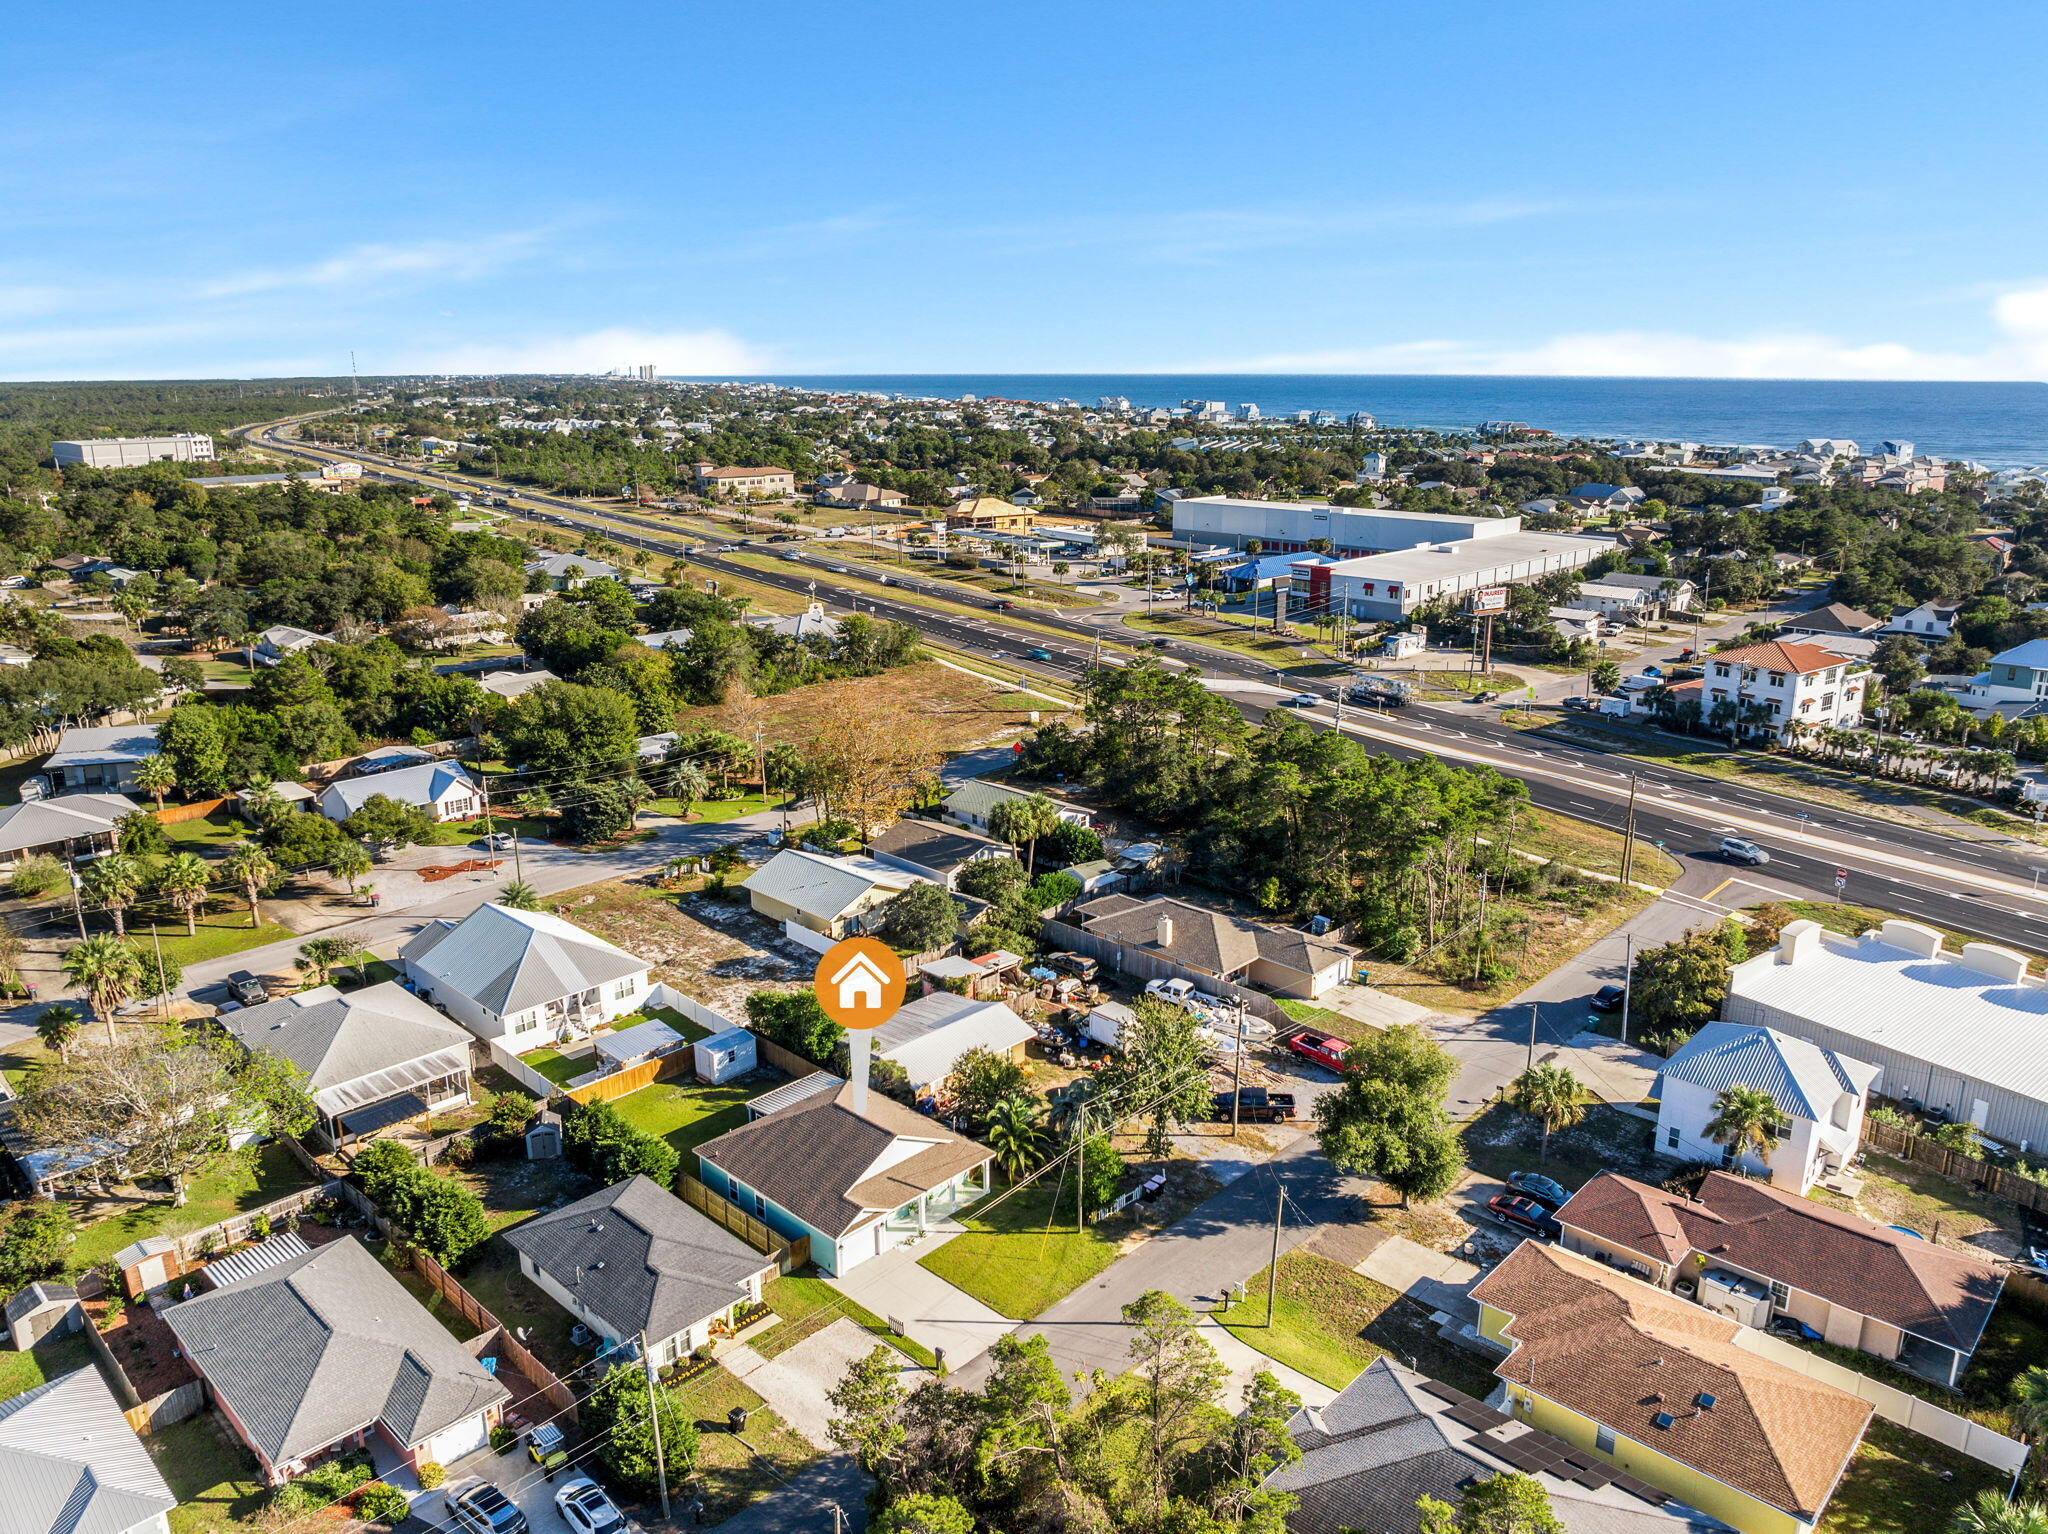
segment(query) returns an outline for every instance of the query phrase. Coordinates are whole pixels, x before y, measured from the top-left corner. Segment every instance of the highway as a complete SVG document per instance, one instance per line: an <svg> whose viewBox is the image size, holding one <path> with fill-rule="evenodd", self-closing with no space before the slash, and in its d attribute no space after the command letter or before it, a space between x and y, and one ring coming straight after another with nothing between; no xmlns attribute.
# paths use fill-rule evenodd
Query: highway
<svg viewBox="0 0 2048 1534"><path fill-rule="evenodd" d="M1472 704L1416 705L1395 713L1345 707L1340 725L1331 683L1278 675L1249 657L1176 639L1162 660L1194 664L1254 721L1292 694L1311 693L1325 701L1298 713L1313 726L1340 729L1392 757L1435 757L1493 767L1526 783L1532 803L1585 821L1620 830L1634 784L1636 833L1683 860L1712 859L1722 832L1731 830L1767 847L1769 877L1823 899L1840 899L1921 918L1940 926L2048 953L2048 892L2036 889L2048 855L2002 841L1969 842L1942 831L1858 813L1528 735ZM363 452L307 446L281 436L281 421L245 431L261 447L307 459L346 458L395 480L506 495L526 516L671 556L684 554L701 570L817 597L834 611L858 611L904 623L955 650L998 654L1006 667L1072 685L1089 665L1099 643L1132 644L1134 636L1037 608L966 615L836 584L831 560L790 545L752 545L749 552L786 555L775 568L738 563L658 520L612 509L597 513L577 502L440 470L414 470ZM969 589L890 574L892 583L964 606L984 599Z"/></svg>

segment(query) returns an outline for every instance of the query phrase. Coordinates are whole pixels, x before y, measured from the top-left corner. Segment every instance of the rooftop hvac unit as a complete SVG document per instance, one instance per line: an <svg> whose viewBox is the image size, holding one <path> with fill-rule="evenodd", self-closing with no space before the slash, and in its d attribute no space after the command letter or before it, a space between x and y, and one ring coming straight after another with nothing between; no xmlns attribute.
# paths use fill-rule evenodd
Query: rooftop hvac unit
<svg viewBox="0 0 2048 1534"><path fill-rule="evenodd" d="M1725 1270L1710 1268L1700 1273L1697 1300L1703 1307L1747 1326L1761 1329L1767 1326L1771 1317L1771 1305L1768 1289L1757 1282Z"/></svg>

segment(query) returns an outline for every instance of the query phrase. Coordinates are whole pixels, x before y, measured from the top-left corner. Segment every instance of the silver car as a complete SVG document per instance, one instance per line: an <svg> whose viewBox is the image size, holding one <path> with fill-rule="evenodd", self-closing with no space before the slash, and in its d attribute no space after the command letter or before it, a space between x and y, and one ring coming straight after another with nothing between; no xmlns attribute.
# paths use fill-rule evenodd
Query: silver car
<svg viewBox="0 0 2048 1534"><path fill-rule="evenodd" d="M626 1534L637 1527L623 1516L604 1491L590 1477L578 1476L567 1481L557 1489L554 1500L563 1519L573 1534Z"/></svg>

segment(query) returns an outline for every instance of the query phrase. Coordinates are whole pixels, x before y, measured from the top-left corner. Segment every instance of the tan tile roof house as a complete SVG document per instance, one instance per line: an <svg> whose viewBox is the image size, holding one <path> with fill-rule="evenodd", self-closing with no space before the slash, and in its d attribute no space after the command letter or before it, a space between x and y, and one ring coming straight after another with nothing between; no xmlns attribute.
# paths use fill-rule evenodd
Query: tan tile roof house
<svg viewBox="0 0 2048 1534"><path fill-rule="evenodd" d="M1167 897L1138 898L1114 893L1078 907L1076 914L1087 931L1212 976L1297 997L1317 997L1347 978L1356 949L1302 932L1258 923Z"/></svg>
<svg viewBox="0 0 2048 1534"><path fill-rule="evenodd" d="M1726 1268L1775 1286L1773 1313L1791 1314L1839 1345L1862 1349L1949 1383L1958 1376L1982 1337L2003 1286L2003 1273L1987 1261L1880 1226L1761 1182L1711 1171L1694 1200L1608 1172L1583 1185L1557 1213L1567 1247L1595 1257L1617 1252L1648 1258L1654 1280L1667 1285L1704 1267Z"/></svg>
<svg viewBox="0 0 2048 1534"><path fill-rule="evenodd" d="M1509 1384L1510 1400L1526 1419L1573 1442L1575 1422L1595 1424L1600 1451L1625 1470L1738 1527L1767 1525L1755 1504L1816 1524L1853 1456L1873 1410L1868 1402L1746 1350L1736 1340L1740 1324L1568 1251L1526 1240L1473 1289L1484 1327L1512 1348L1495 1373Z"/></svg>

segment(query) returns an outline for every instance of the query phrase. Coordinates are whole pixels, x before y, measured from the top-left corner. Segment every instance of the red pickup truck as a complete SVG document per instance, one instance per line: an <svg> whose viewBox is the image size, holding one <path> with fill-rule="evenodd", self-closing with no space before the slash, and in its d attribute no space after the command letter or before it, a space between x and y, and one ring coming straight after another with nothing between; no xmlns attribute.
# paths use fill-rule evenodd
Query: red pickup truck
<svg viewBox="0 0 2048 1534"><path fill-rule="evenodd" d="M1333 1070L1342 1070L1346 1042L1339 1038L1307 1030L1286 1039L1286 1048L1305 1059Z"/></svg>

